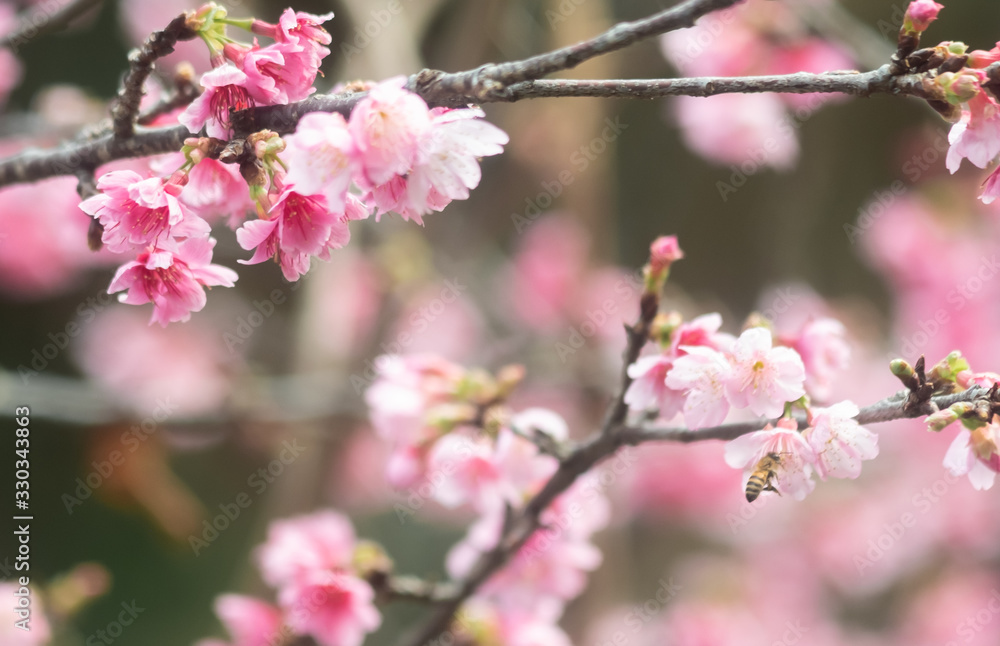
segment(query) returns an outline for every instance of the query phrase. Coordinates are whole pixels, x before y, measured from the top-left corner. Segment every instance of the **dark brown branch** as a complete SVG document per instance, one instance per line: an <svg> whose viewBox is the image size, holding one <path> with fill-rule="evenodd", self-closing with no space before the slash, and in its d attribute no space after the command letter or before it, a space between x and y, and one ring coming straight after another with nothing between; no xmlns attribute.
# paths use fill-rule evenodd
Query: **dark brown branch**
<svg viewBox="0 0 1000 646"><path fill-rule="evenodd" d="M130 68L111 110L114 138L120 142L132 137L140 103L143 95L143 86L150 73L156 60L172 53L177 42L194 39L198 33L187 26L187 16L182 14L171 21L166 28L150 35L139 49L132 50L128 55Z"/></svg>
<svg viewBox="0 0 1000 646"><path fill-rule="evenodd" d="M477 69L458 73L447 73L435 70L425 70L417 75L413 88L426 98L441 101L463 96L470 102L485 102L502 93L512 84L541 78L557 72L572 68L594 57L621 49L641 40L675 30L693 26L697 19L709 13L730 7L741 0L688 0L651 16L637 21L620 23L595 38L520 61L484 65Z"/></svg>
<svg viewBox="0 0 1000 646"><path fill-rule="evenodd" d="M21 13L17 18L17 27L11 32L0 37L0 47L8 47L15 53L27 42L37 37L66 27L74 20L92 8L100 4L101 0L74 0L58 8L50 14L46 12L47 3L39 4Z"/></svg>
<svg viewBox="0 0 1000 646"><path fill-rule="evenodd" d="M765 92L776 91L789 93L834 92L863 96L878 93L923 97L920 76L889 76L887 67L872 72L809 74L740 78L705 78L617 81L533 81L513 85L507 95L489 97L487 101L515 101L529 98L598 96L622 98L651 98L669 95L706 96L731 92ZM0 161L0 186L33 181L60 175L75 175L80 168L92 168L116 159L154 155L179 150L190 133L182 125L152 129L138 128L133 136L123 142L107 134L89 141L73 142L54 149L26 151L16 156ZM269 129L282 134L290 133L304 114L317 111L338 112L347 116L365 93L316 96L290 105L258 107L252 111L256 127ZM439 94L437 99L425 97L431 107L451 104L468 99L462 96L442 100Z"/></svg>
<svg viewBox="0 0 1000 646"><path fill-rule="evenodd" d="M608 433L606 428L572 451L544 487L508 525L496 548L482 555L465 580L461 582L456 595L442 602L427 622L414 637L403 642L414 646L427 643L447 629L453 615L466 600L516 553L539 527L541 514L557 497L563 493L582 475L623 447L656 441L690 442L714 439L728 440L762 429L770 420L763 419L758 421L725 425L692 431L688 429L620 426ZM862 409L856 419L863 424L868 424L919 417L961 401L972 401L986 396L987 390L979 387L973 387L961 393L935 397L931 401L932 405L921 411L905 409L905 398L897 394Z"/></svg>

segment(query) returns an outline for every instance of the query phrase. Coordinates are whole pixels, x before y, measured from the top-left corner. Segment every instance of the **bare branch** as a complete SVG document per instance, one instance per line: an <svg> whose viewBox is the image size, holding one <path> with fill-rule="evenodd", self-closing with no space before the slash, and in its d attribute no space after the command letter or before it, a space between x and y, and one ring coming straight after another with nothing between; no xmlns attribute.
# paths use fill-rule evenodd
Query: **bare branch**
<svg viewBox="0 0 1000 646"><path fill-rule="evenodd" d="M114 139L124 141L132 136L143 92L143 86L150 73L156 60L172 53L177 42L196 38L197 32L187 26L187 16L182 14L172 20L165 29L155 32L148 37L141 48L133 50L128 54L130 68L111 110L113 122Z"/></svg>
<svg viewBox="0 0 1000 646"><path fill-rule="evenodd" d="M74 0L58 8L50 13L46 13L48 5L37 5L21 13L17 18L17 27L11 32L0 37L0 47L8 47L16 53L19 48L31 40L40 36L66 27L74 20L92 8L100 4L101 0Z"/></svg>
<svg viewBox="0 0 1000 646"><path fill-rule="evenodd" d="M621 49L647 38L694 25L697 19L709 13L729 7L742 0L688 0L651 16L637 21L620 23L595 38L520 61L484 65L477 69L458 73L447 73L435 70L425 70L418 74L413 88L426 99L445 100L461 96L468 102L485 102L496 96L504 93L509 86L520 82L537 79L559 71L570 69L594 57Z"/></svg>

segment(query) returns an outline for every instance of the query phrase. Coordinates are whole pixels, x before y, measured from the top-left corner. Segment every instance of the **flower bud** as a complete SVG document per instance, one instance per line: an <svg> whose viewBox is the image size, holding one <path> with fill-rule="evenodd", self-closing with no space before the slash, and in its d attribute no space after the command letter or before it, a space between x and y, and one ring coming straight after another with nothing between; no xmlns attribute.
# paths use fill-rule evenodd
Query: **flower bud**
<svg viewBox="0 0 1000 646"><path fill-rule="evenodd" d="M909 5L904 16L903 25L903 31L911 33L923 33L937 17L942 7L944 6L932 0L913 0Z"/></svg>

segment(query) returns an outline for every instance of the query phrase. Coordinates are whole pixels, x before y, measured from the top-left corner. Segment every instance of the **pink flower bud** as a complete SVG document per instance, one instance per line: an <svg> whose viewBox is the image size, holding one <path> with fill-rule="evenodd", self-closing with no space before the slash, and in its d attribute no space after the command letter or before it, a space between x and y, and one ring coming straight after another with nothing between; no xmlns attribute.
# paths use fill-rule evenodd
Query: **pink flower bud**
<svg viewBox="0 0 1000 646"><path fill-rule="evenodd" d="M661 236L652 243L650 249L650 264L653 272L658 272L670 267L672 263L684 257L683 251L681 250L676 236Z"/></svg>
<svg viewBox="0 0 1000 646"><path fill-rule="evenodd" d="M932 0L913 0L909 5L906 12L903 25L905 30L919 33L925 31L936 18L942 8L944 6Z"/></svg>

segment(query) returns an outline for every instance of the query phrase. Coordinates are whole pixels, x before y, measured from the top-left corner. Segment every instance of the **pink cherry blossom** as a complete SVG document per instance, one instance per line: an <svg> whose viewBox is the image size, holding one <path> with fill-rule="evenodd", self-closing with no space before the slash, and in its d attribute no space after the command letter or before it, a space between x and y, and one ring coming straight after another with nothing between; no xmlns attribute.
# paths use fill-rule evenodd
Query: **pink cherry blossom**
<svg viewBox="0 0 1000 646"><path fill-rule="evenodd" d="M874 459L878 454L878 438L876 434L859 425L854 418L859 412L858 407L849 400L832 405L828 408L814 408L810 410L812 426L805 432L805 436L817 456L816 467L818 473L824 480L828 477L855 479L861 474L861 461Z"/></svg>
<svg viewBox="0 0 1000 646"><path fill-rule="evenodd" d="M232 287L238 276L233 270L211 263L215 240L210 238L190 238L178 245L169 245L162 247L149 247L138 255L136 259L119 267L108 289L108 294L128 289L127 294L119 296L120 302L137 305L152 302L154 306L151 322L157 322L164 327L171 322L188 321L192 312L200 311L206 303L205 286L220 286Z"/></svg>
<svg viewBox="0 0 1000 646"><path fill-rule="evenodd" d="M188 181L179 198L182 204L188 207L196 214L203 218L216 217L225 217L229 227L235 229L243 222L247 214L253 207L246 182L239 173L239 167L234 164L226 164L210 158L205 158L196 164L188 174Z"/></svg>
<svg viewBox="0 0 1000 646"><path fill-rule="evenodd" d="M264 105L283 104L303 100L315 92L313 85L317 76L320 59L316 57L315 52L299 43L279 42L265 47L240 48L234 45L227 45L225 50L227 55L247 76L249 82L247 87L256 103Z"/></svg>
<svg viewBox="0 0 1000 646"><path fill-rule="evenodd" d="M984 204L992 204L1000 195L1000 166L988 176L982 187L979 198Z"/></svg>
<svg viewBox="0 0 1000 646"><path fill-rule="evenodd" d="M684 254L680 247L676 236L661 236L654 240L650 248L650 264L653 271L658 272L670 266L674 262L683 258Z"/></svg>
<svg viewBox="0 0 1000 646"><path fill-rule="evenodd" d="M712 426L722 423L729 411L730 403L727 397L727 385L733 377L733 369L725 355L711 348L702 346L682 346L685 355L675 360L672 368L666 376L666 386L676 391L684 392L686 397L683 409L685 421L690 428L695 429Z"/></svg>
<svg viewBox="0 0 1000 646"><path fill-rule="evenodd" d="M255 554L264 580L272 586L281 587L314 572L343 569L349 566L356 544L353 526L347 517L333 510L324 510L307 515L276 520L269 526L266 542L258 548Z"/></svg>
<svg viewBox="0 0 1000 646"><path fill-rule="evenodd" d="M956 173L963 159L967 159L978 168L986 168L1000 152L1000 105L987 91L980 91L967 105L967 109L963 109L961 120L954 124L949 133L950 148L947 154L946 165L950 173Z"/></svg>
<svg viewBox="0 0 1000 646"><path fill-rule="evenodd" d="M754 414L775 418L783 412L785 403L797 400L804 395L805 368L799 354L792 349L782 347L772 348L772 338L769 330L759 327L754 327L743 332L734 345L732 352L732 374L726 385L726 394L731 405L738 408L749 407Z"/></svg>
<svg viewBox="0 0 1000 646"><path fill-rule="evenodd" d="M771 453L778 454L780 461L773 483L779 493L791 495L797 500L801 500L813 490L815 483L810 477L817 459L814 449L797 430L793 430L796 425L794 421L780 420L778 428L768 428L742 436L731 441L726 445L725 460L730 467L744 470L743 487L744 487L761 459Z"/></svg>
<svg viewBox="0 0 1000 646"><path fill-rule="evenodd" d="M252 82L243 71L230 64L225 64L211 70L202 76L201 81L203 92L178 117L178 121L189 129L191 133L198 134L204 126L209 136L228 140L232 134L230 123L230 110L241 110L251 108L255 105L250 87Z"/></svg>
<svg viewBox="0 0 1000 646"><path fill-rule="evenodd" d="M931 0L912 0L908 6L904 18L904 26L907 26L918 32L922 32L926 30L933 21L937 18L938 14L944 7L940 4Z"/></svg>
<svg viewBox="0 0 1000 646"><path fill-rule="evenodd" d="M625 395L625 402L633 410L659 409L660 418L670 419L683 409L685 402L685 393L668 387L665 380L668 372L673 368L674 362L668 355L658 354L641 357L627 369L628 375L633 381Z"/></svg>
<svg viewBox="0 0 1000 646"><path fill-rule="evenodd" d="M523 437L517 435L507 428L502 428L498 434L495 446L494 462L501 476L500 496L515 504L536 492L558 468L558 462L554 457L540 453L536 445ZM567 439L566 423L560 416L548 410L537 408L525 410L512 417L510 424L531 436L536 429L546 432L548 436L557 441ZM490 504L495 504L496 500L483 500L477 508L481 509Z"/></svg>
<svg viewBox="0 0 1000 646"><path fill-rule="evenodd" d="M281 247L281 220L277 218L246 221L237 232L237 240L241 247L247 250L255 249L255 253L250 260L237 260L241 264L258 264L274 257L279 264L286 280L295 281L309 270L311 264L309 255L301 252L289 252Z"/></svg>
<svg viewBox="0 0 1000 646"><path fill-rule="evenodd" d="M366 634L378 628L381 623L381 617L374 605L374 592L368 583L354 576L342 573L318 570L310 570L281 589L278 595L279 604L285 611L286 623L295 633L311 635L321 646L361 646Z"/></svg>
<svg viewBox="0 0 1000 646"><path fill-rule="evenodd" d="M318 67L319 62L331 52L323 45L329 45L332 40L331 36L321 25L334 17L333 13L316 15L287 8L280 17L277 26L255 20L252 27L254 33L265 35L280 43L293 43L299 46L317 61L314 66Z"/></svg>
<svg viewBox="0 0 1000 646"><path fill-rule="evenodd" d="M717 312L698 316L690 321L685 321L671 334L670 352L676 356L681 356L685 354L684 346L703 346L726 352L730 350L736 339L728 333L718 332L722 324L722 317Z"/></svg>
<svg viewBox="0 0 1000 646"><path fill-rule="evenodd" d="M89 198L80 203L81 210L98 219L104 229L102 240L109 250L116 253L123 253L150 245L155 245L171 236L180 237L194 237L207 236L210 231L208 223L191 213L177 198L182 187L166 183L160 178L145 178L130 169L107 172L98 179L97 186L100 193Z"/></svg>
<svg viewBox="0 0 1000 646"><path fill-rule="evenodd" d="M484 436L473 433L467 434L459 430L451 432L435 442L428 456L428 470L436 484L433 491L433 498L446 507L453 508L472 502L478 509L500 498L507 497L502 476L492 441Z"/></svg>
<svg viewBox="0 0 1000 646"><path fill-rule="evenodd" d="M404 89L405 77L396 77L376 85L353 109L349 122L349 129L356 145L364 179L370 185L381 185L395 176L409 173L418 157L420 143L431 128L431 113L425 102L417 95Z"/></svg>
<svg viewBox="0 0 1000 646"><path fill-rule="evenodd" d="M954 476L968 475L971 485L977 490L986 490L993 486L996 475L1000 470L1000 418L994 416L993 421L973 431L962 429L951 444L944 458L944 466Z"/></svg>
<svg viewBox="0 0 1000 646"><path fill-rule="evenodd" d="M226 594L217 598L214 605L216 614L225 626L232 639L232 643L213 639L200 640L195 646L269 646L281 639L283 630L281 612L274 606L254 598L233 594Z"/></svg>
<svg viewBox="0 0 1000 646"><path fill-rule="evenodd" d="M831 318L812 319L805 324L797 336L788 343L800 356L805 368L805 386L809 395L823 401L830 396L834 377L843 372L848 367L850 356L850 347L846 339L846 330L841 322Z"/></svg>
<svg viewBox="0 0 1000 646"><path fill-rule="evenodd" d="M433 211L441 211L449 201L468 199L469 190L478 186L481 176L479 158L501 154L509 138L502 130L482 119L484 113L478 109L466 109L450 110L436 107L432 112L431 126L419 142L419 152L407 181L408 205L419 221L419 217Z"/></svg>
<svg viewBox="0 0 1000 646"><path fill-rule="evenodd" d="M353 174L357 169L357 153L352 136L343 117L336 113L315 112L304 115L298 124L294 133L284 138L286 146L283 155L290 167L285 181L295 186L296 191L307 195L322 194L331 210L338 212L344 209L346 196Z"/></svg>

